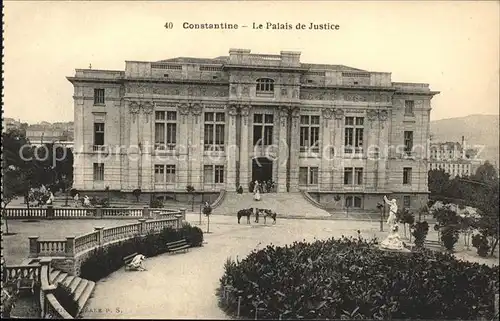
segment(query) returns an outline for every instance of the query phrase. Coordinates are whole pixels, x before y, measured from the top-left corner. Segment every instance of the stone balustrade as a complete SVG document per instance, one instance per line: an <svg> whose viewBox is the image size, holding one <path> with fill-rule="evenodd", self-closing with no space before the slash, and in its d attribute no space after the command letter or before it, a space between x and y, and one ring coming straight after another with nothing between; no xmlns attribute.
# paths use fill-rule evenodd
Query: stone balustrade
<svg viewBox="0 0 500 321"><path fill-rule="evenodd" d="M48 207L46 208L7 208L3 210L6 218L11 219L28 219L32 218L39 219L76 219L89 218L93 219L98 218L138 218L142 217L146 218L149 217L150 209L146 207L147 208L75 208L63 207L59 208L55 207Z"/></svg>
<svg viewBox="0 0 500 321"><path fill-rule="evenodd" d="M33 280L38 283L40 282L40 265L29 265L27 266L15 265L12 266L6 266L5 270L6 276L5 275L6 281L10 281L20 279L28 279Z"/></svg>

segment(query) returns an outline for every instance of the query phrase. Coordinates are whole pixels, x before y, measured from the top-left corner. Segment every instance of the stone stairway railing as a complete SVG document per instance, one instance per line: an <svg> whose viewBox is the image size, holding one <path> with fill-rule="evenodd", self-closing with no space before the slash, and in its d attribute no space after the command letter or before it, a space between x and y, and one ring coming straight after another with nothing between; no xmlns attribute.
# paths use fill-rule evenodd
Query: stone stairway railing
<svg viewBox="0 0 500 321"><path fill-rule="evenodd" d="M312 205L321 209L327 210L326 206L323 205L317 201L313 198L312 197L307 191L302 191L300 192L306 201L307 201Z"/></svg>
<svg viewBox="0 0 500 321"><path fill-rule="evenodd" d="M39 237L29 237L29 244L30 248L29 259L30 263L26 265L6 266L5 270L6 280L11 280L25 279L32 280L40 287L39 298L42 318L74 319L60 304L53 293L57 286L57 280L51 280L51 273L58 269L65 278L58 281L69 280L66 276L72 276L71 282L67 281L68 285L75 285L74 292L78 291L78 296L83 299L79 303L80 311L92 293L94 283L89 291L82 286L74 284L73 280L78 278L79 270L83 255L96 248L106 246L116 242L147 234L151 232L158 233L166 227L181 228L181 222L185 220L186 209L182 209L178 211L169 211L164 218L148 221L141 218L138 223L131 223L109 228L96 227L94 231L75 237L68 237L64 240L39 240ZM91 281L86 280L89 284Z"/></svg>

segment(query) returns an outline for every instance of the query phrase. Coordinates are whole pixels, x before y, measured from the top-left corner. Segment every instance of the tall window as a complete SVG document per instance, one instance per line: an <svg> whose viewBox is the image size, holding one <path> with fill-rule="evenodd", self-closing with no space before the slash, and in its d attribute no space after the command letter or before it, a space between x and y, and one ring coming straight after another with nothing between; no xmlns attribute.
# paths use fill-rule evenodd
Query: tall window
<svg viewBox="0 0 500 321"><path fill-rule="evenodd" d="M93 180L96 181L104 181L104 163L94 163L93 166Z"/></svg>
<svg viewBox="0 0 500 321"><path fill-rule="evenodd" d="M345 148L344 147L345 153L363 153L363 145L364 123L364 117L345 117L345 142L344 140Z"/></svg>
<svg viewBox="0 0 500 321"><path fill-rule="evenodd" d="M94 105L101 105L105 104L105 90L101 88L95 88L94 91Z"/></svg>
<svg viewBox="0 0 500 321"><path fill-rule="evenodd" d="M215 150L224 151L225 122L225 113L205 112L204 125L204 151Z"/></svg>
<svg viewBox="0 0 500 321"><path fill-rule="evenodd" d="M158 183L175 183L176 179L176 169L175 165L155 165L155 182Z"/></svg>
<svg viewBox="0 0 500 321"><path fill-rule="evenodd" d="M308 115L300 115L300 151L303 152L309 150L309 149L314 152L319 152L319 140L320 120L320 116Z"/></svg>
<svg viewBox="0 0 500 321"><path fill-rule="evenodd" d="M224 166L222 165L204 165L204 183L207 184L220 183L224 183Z"/></svg>
<svg viewBox="0 0 500 321"><path fill-rule="evenodd" d="M363 183L363 168L357 168L359 167L355 168L355 184L358 185L362 185Z"/></svg>
<svg viewBox="0 0 500 321"><path fill-rule="evenodd" d="M345 207L350 208L361 208L362 206L362 198L359 196L347 196L345 200Z"/></svg>
<svg viewBox="0 0 500 321"><path fill-rule="evenodd" d="M405 167L404 169L403 167L403 184L407 185L411 184L412 168Z"/></svg>
<svg viewBox="0 0 500 321"><path fill-rule="evenodd" d="M162 150L171 150L175 149L176 143L177 121L177 112L173 111L155 111L155 148Z"/></svg>
<svg viewBox="0 0 500 321"><path fill-rule="evenodd" d="M254 114L253 129L253 142L254 146L257 145L261 145L268 146L273 144L273 132L274 118L273 114Z"/></svg>
<svg viewBox="0 0 500 321"><path fill-rule="evenodd" d="M222 165L215 165L215 183L224 183L224 166Z"/></svg>
<svg viewBox="0 0 500 321"><path fill-rule="evenodd" d="M414 113L414 101L412 100L405 100L405 115L413 115Z"/></svg>
<svg viewBox="0 0 500 321"><path fill-rule="evenodd" d="M344 184L347 185L363 185L363 168L359 167L353 168L349 167L345 167L347 168L344 168Z"/></svg>
<svg viewBox="0 0 500 321"><path fill-rule="evenodd" d="M404 131L404 151L406 155L410 156L412 155L413 143L413 131Z"/></svg>
<svg viewBox="0 0 500 321"><path fill-rule="evenodd" d="M272 79L266 78L262 78L257 80L256 89L256 93L257 95L261 94L268 95L274 94L274 80Z"/></svg>
<svg viewBox="0 0 500 321"><path fill-rule="evenodd" d="M344 184L347 185L352 185L353 183L353 169L351 168L344 168Z"/></svg>
<svg viewBox="0 0 500 321"><path fill-rule="evenodd" d="M409 195L405 195L404 197L403 195L403 207L405 208L409 208L411 205L411 199Z"/></svg>
<svg viewBox="0 0 500 321"><path fill-rule="evenodd" d="M104 123L94 123L94 146L103 146L104 144L105 133L105 129Z"/></svg>
<svg viewBox="0 0 500 321"><path fill-rule="evenodd" d="M319 181L318 177L319 175L319 168L317 167L300 167L299 170L299 185L317 185Z"/></svg>

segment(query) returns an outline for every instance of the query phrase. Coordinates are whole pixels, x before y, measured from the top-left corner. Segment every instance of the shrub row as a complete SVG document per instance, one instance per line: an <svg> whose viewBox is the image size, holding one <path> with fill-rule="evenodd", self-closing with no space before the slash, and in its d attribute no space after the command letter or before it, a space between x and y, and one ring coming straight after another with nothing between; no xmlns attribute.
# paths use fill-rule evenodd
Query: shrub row
<svg viewBox="0 0 500 321"><path fill-rule="evenodd" d="M70 288L67 286L61 283L59 283L53 294L57 300L66 311L74 318L76 318L78 313L79 307L79 306L72 293Z"/></svg>
<svg viewBox="0 0 500 321"><path fill-rule="evenodd" d="M198 227L194 227L186 222L179 230L169 227L165 228L159 233L150 233L143 237L139 236L123 241L115 243L104 248L96 248L93 252L81 265L80 274L81 277L95 282L105 277L123 267L123 258L136 252L151 257L168 252L166 243L177 241L181 239L186 239L189 244L193 247L201 246L203 242L203 231Z"/></svg>
<svg viewBox="0 0 500 321"><path fill-rule="evenodd" d="M375 247L376 240L368 241L361 239L331 239L312 243L296 242L290 246L278 247L271 245L261 250L253 252L240 262L228 261L225 266L225 272L220 280L221 288L227 284L235 289L228 301L220 300L221 307L231 314L235 314L238 306L238 296L242 297L240 315L244 318L255 318L255 306L260 307L258 319L316 319L337 319L341 318L358 319L468 319L492 318L494 312L494 294L498 292L498 266L493 268L475 263L457 261L451 254L433 252L425 249L412 253L403 253L383 251Z"/></svg>

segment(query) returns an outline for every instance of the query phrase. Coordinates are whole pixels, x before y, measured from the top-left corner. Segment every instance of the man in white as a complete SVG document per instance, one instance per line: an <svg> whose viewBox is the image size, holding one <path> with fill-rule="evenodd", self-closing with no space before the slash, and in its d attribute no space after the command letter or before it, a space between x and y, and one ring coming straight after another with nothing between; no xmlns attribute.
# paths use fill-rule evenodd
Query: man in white
<svg viewBox="0 0 500 321"><path fill-rule="evenodd" d="M129 264L128 267L131 269L142 271L143 271L147 270L142 266L142 262L147 258L143 255L141 254L137 254Z"/></svg>
<svg viewBox="0 0 500 321"><path fill-rule="evenodd" d="M54 200L54 196L52 192L52 190L49 195L49 197L46 203L48 205L52 205Z"/></svg>

